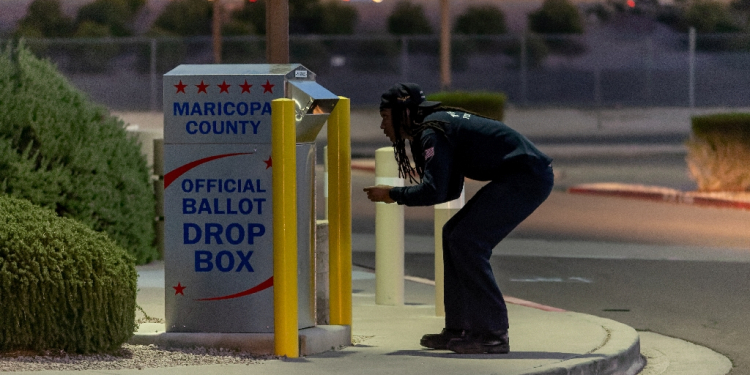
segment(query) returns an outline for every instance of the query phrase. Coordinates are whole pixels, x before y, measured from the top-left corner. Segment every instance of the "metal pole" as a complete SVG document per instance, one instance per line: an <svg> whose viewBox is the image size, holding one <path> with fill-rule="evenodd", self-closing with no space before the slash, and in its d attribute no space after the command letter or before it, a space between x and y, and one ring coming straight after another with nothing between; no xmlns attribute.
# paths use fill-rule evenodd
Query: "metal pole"
<svg viewBox="0 0 750 375"><path fill-rule="evenodd" d="M329 190L329 263L330 311L330 325L352 325L352 262L351 229L351 152L350 129L350 99L343 97L339 97L339 101L328 119L328 135Z"/></svg>
<svg viewBox="0 0 750 375"><path fill-rule="evenodd" d="M527 48L526 44L527 40L526 35L521 35L520 40L520 69L521 91L521 101L524 105L528 104L528 65Z"/></svg>
<svg viewBox="0 0 750 375"><path fill-rule="evenodd" d="M266 3L266 56L268 64L285 64L289 63L289 9L288 0L268 0Z"/></svg>
<svg viewBox="0 0 750 375"><path fill-rule="evenodd" d="M212 31L213 47L213 55L215 64L221 64L222 47L221 32L221 27L222 22L221 18L222 14L221 0L211 0L214 2L213 7Z"/></svg>
<svg viewBox="0 0 750 375"><path fill-rule="evenodd" d="M402 205L377 202L376 207L375 239L376 257L375 271L376 275L376 304L383 305L394 305L398 306L404 304L404 209ZM376 185L404 186L404 179L399 177L399 169L394 157L392 147L384 147L376 150Z"/></svg>
<svg viewBox="0 0 750 375"><path fill-rule="evenodd" d="M401 36L400 41L401 39L401 74L402 82L408 82L408 45L409 43L407 37Z"/></svg>
<svg viewBox="0 0 750 375"><path fill-rule="evenodd" d="M693 26L689 30L689 104L690 108L695 108L695 73L696 51L696 30Z"/></svg>
<svg viewBox="0 0 750 375"><path fill-rule="evenodd" d="M294 358L299 357L297 259L298 244L297 239L297 216L296 171L296 135L294 102L290 99L277 99L272 101L272 160L273 164L272 181L274 195L273 204L273 227L274 330L275 354Z"/></svg>
<svg viewBox="0 0 750 375"><path fill-rule="evenodd" d="M451 53L451 41L450 18L449 4L448 0L440 0L441 23L440 46L440 78L441 90L445 91L451 88L451 63L450 59Z"/></svg>
<svg viewBox="0 0 750 375"><path fill-rule="evenodd" d="M465 189L459 198L442 204L435 205L434 233L435 241L435 258L434 262L435 268L435 312L436 316L445 316L444 295L444 273L443 254L442 229L449 219L465 205Z"/></svg>
<svg viewBox="0 0 750 375"><path fill-rule="evenodd" d="M157 96L157 77L156 73L157 55L157 43L156 39L151 39L150 42L150 111L156 111L159 107Z"/></svg>

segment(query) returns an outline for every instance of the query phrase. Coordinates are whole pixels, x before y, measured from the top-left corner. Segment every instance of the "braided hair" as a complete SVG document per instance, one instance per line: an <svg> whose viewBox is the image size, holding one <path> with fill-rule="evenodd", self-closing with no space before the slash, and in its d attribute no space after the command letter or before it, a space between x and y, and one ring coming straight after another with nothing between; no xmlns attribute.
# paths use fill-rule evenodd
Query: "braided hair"
<svg viewBox="0 0 750 375"><path fill-rule="evenodd" d="M414 166L410 161L406 151L406 139L401 138L401 129L412 138L417 138L419 134L428 129L434 129L437 133L445 135L447 123L443 121L430 121L424 122L424 118L432 113L440 111L459 111L469 113L476 116L485 117L478 114L455 107L444 106L438 102L426 102L424 94L420 87L413 83L401 83L393 86L381 96L380 110L391 108L391 117L397 141L393 142L394 154L399 170L399 177L406 179L413 183L420 183L424 175L424 162L423 155L413 152ZM414 152L414 145L410 143L410 148Z"/></svg>

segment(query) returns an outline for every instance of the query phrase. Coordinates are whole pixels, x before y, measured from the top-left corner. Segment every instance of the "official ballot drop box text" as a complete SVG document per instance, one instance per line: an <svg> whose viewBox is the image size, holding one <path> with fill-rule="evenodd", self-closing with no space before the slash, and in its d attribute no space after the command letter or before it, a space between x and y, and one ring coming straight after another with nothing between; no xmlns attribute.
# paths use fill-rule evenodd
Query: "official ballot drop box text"
<svg viewBox="0 0 750 375"><path fill-rule="evenodd" d="M297 177L297 192L299 329L315 325L314 239L315 221L315 139L338 100L336 96L315 82L315 74L299 64L215 65L181 65L164 75L164 147L165 277L166 329L170 332L274 332L273 275L273 217L271 100L289 98L295 101Z"/></svg>

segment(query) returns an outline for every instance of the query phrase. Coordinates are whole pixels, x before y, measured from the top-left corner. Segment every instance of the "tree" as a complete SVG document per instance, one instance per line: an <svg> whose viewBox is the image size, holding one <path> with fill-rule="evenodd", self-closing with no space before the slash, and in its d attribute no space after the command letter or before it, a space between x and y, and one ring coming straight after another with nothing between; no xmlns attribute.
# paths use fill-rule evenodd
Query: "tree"
<svg viewBox="0 0 750 375"><path fill-rule="evenodd" d="M408 0L402 0L397 4L388 18L388 29L389 33L397 35L432 34L433 32L432 28L426 17L422 6L418 4L413 4Z"/></svg>
<svg viewBox="0 0 750 375"><path fill-rule="evenodd" d="M349 5L335 1L329 1L321 6L322 9L321 14L323 18L323 29L321 30L323 34L335 34L344 35L353 34L358 18L358 14L355 8Z"/></svg>
<svg viewBox="0 0 750 375"><path fill-rule="evenodd" d="M162 32L182 36L187 36L210 35L212 26L211 22L213 11L211 3L205 0L176 0L169 3L162 13L158 17L153 24L152 28Z"/></svg>
<svg viewBox="0 0 750 375"><path fill-rule="evenodd" d="M529 14L528 17L530 30L537 33L552 34L581 34L584 30L583 22L577 8L572 3L567 0L545 0L541 8L536 11Z"/></svg>
<svg viewBox="0 0 750 375"><path fill-rule="evenodd" d="M134 19L141 7L145 4L145 0L96 0L93 2L85 5L79 8L76 21L78 27L86 23L91 22L106 26L112 36L129 36L133 34L132 25Z"/></svg>
<svg viewBox="0 0 750 375"><path fill-rule="evenodd" d="M16 33L18 36L51 38L56 37L69 37L73 31L73 20L65 15L62 11L58 0L34 0L30 5L24 18L19 21Z"/></svg>
<svg viewBox="0 0 750 375"><path fill-rule="evenodd" d="M479 35L491 35L502 34L507 31L505 15L501 9L491 5L484 5L480 6L471 6L462 14L458 17L453 31L458 34Z"/></svg>
<svg viewBox="0 0 750 375"><path fill-rule="evenodd" d="M692 3L687 9L685 15L686 21L688 25L695 28L697 32L703 33L726 32L736 32L742 29L734 21L731 16L727 6L717 1L709 1L699 0Z"/></svg>

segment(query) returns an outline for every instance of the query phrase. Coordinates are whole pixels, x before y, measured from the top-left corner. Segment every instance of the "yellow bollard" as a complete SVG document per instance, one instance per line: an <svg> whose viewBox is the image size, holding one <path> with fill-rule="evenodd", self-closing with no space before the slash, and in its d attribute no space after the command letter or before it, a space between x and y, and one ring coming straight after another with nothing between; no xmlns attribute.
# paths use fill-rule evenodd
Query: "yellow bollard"
<svg viewBox="0 0 750 375"><path fill-rule="evenodd" d="M329 117L328 122L328 148L327 152L329 167L329 200L329 276L330 298L330 325L352 325L352 280L351 227L351 159L350 128L350 99L341 96L339 101Z"/></svg>
<svg viewBox="0 0 750 375"><path fill-rule="evenodd" d="M376 281L376 304L383 305L404 305L404 207L397 204L387 204L379 201L376 205L375 232L376 263L375 267ZM392 147L386 147L376 150L376 157L375 185L404 186L404 179L399 177L398 165L394 157L394 151Z"/></svg>
<svg viewBox="0 0 750 375"><path fill-rule="evenodd" d="M464 206L465 196L465 190L463 190L459 198L442 204L435 205L434 220L435 246L435 260L434 264L435 272L435 312L436 316L445 316L444 295L444 269L443 258L442 231L443 227L454 214Z"/></svg>
<svg viewBox="0 0 750 375"><path fill-rule="evenodd" d="M273 225L274 327L275 354L294 358L299 357L297 259L297 218L296 169L296 135L294 102L290 99L277 99L272 101L272 149Z"/></svg>
<svg viewBox="0 0 750 375"><path fill-rule="evenodd" d="M325 209L324 213L325 217L325 221L329 219L329 191L328 193L329 188L328 183L329 185L329 175L328 152L328 146L324 146L324 185L323 189L325 202L324 201Z"/></svg>

